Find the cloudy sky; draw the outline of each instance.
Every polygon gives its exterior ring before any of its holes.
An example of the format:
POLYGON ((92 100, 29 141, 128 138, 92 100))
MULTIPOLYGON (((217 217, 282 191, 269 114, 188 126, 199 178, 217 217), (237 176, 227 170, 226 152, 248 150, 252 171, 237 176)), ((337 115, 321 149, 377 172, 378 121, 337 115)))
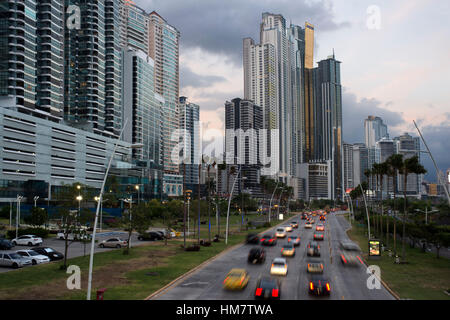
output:
MULTIPOLYGON (((417 136, 412 120, 416 120, 441 170, 450 169, 450 22, 450 0, 404 0, 388 1, 338 0, 332 1, 320 0, 135 0, 136 4, 149 12, 155 10, 181 32, 180 61, 180 74, 181 94, 201 106, 201 119, 211 129, 223 130, 224 101, 243 96, 242 44, 243 37, 251 37, 259 43, 259 26, 262 12, 280 13, 292 24, 304 25, 305 20, 315 25, 315 63, 325 58, 335 50, 336 58, 341 61, 341 79, 343 86, 343 102, 344 140, 349 143, 363 142, 364 120, 369 114, 382 117, 388 126, 391 138, 406 132, 417 136)), ((436 174, 428 155, 422 154, 423 160, 428 172, 426 179, 435 180, 436 174)))

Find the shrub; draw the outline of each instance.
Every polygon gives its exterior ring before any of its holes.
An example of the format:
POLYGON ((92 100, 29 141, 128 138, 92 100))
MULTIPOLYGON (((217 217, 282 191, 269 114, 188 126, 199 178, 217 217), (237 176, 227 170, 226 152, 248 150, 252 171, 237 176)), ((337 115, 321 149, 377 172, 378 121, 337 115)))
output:
MULTIPOLYGON (((37 236, 43 238, 47 238, 48 236, 48 232, 46 229, 40 228, 26 228, 24 229, 19 229, 18 232, 18 236, 26 235, 28 234, 37 236)), ((16 230, 11 230, 7 231, 7 238, 12 239, 16 237, 16 230)))

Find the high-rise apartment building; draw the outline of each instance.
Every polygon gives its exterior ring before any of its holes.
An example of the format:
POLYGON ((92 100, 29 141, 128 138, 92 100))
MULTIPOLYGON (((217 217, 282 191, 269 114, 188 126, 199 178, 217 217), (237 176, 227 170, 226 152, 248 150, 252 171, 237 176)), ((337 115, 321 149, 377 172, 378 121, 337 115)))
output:
POLYGON ((343 146, 343 166, 344 188, 344 192, 349 189, 351 189, 355 187, 353 179, 353 146, 352 144, 344 143, 343 146))
POLYGON ((0 103, 4 106, 13 107, 21 112, 58 122, 62 118, 63 104, 63 83, 64 79, 63 62, 63 38, 64 6, 63 1, 58 0, 52 1, 47 0, 33 1, 17 1, 9 0, 0 2, 0 17, 2 22, 0 26, 0 103))
POLYGON ((387 125, 383 123, 383 120, 379 117, 373 116, 369 116, 364 122, 365 134, 365 143, 368 148, 374 148, 377 141, 381 140, 383 138, 389 138, 388 130, 387 129, 387 125))
POLYGON ((145 11, 137 6, 130 0, 124 0, 123 4, 120 8, 120 23, 121 27, 120 42, 121 47, 127 48, 131 48, 142 51, 148 54, 148 48, 149 36, 148 38, 150 16, 145 11))
POLYGON ((368 168, 368 149, 365 144, 361 143, 357 143, 353 145, 353 183, 355 187, 365 181, 367 182, 367 177, 363 174, 368 168))
POLYGON ((263 123, 262 108, 254 103, 250 100, 235 98, 230 103, 228 100, 225 104, 225 141, 226 163, 240 166, 240 178, 245 177, 236 187, 238 191, 248 190, 253 194, 259 194, 261 190, 260 185, 261 152, 260 148, 263 137, 260 131, 263 127, 263 123))
MULTIPOLYGON (((190 185, 198 184, 199 180, 199 164, 201 164, 200 147, 200 109, 199 105, 189 102, 186 97, 182 96, 179 100, 180 120, 180 128, 183 132, 180 141, 182 144, 182 157, 184 165, 180 165, 180 171, 184 176, 185 184, 190 185)), ((193 188, 188 185, 189 190, 193 188)))
POLYGON ((80 1, 66 0, 66 6, 75 5, 79 7, 81 25, 80 28, 65 28, 65 82, 64 117, 67 122, 75 126, 82 127, 97 134, 108 134, 105 130, 105 116, 106 112, 105 95, 106 74, 105 73, 106 55, 105 40, 105 1, 87 0, 80 1))

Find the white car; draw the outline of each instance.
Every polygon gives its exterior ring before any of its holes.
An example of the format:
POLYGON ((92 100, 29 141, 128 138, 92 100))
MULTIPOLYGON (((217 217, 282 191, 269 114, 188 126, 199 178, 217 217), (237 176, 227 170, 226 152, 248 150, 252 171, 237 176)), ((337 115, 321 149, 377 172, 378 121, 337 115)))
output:
POLYGON ((286 232, 284 227, 279 227, 281 228, 277 228, 276 231, 276 237, 279 238, 285 238, 286 236, 286 232))
POLYGON ((275 258, 272 263, 270 271, 271 276, 272 275, 281 275, 286 276, 288 271, 288 265, 285 258, 275 258))
POLYGON ((11 241, 13 245, 16 245, 33 246, 42 244, 42 238, 38 237, 34 235, 24 235, 17 238, 16 238, 11 241))
POLYGON ((306 223, 305 224, 305 230, 306 228, 311 229, 312 228, 312 224, 308 222, 306 223))
POLYGON ((32 250, 19 250, 15 252, 25 258, 30 260, 32 264, 33 265, 50 262, 50 261, 49 257, 40 254, 32 250))
POLYGON ((0 266, 10 267, 14 268, 18 268, 26 266, 31 265, 31 261, 14 252, 8 253, 10 252, 3 252, 5 253, 0 252, 0 266))
POLYGON ((292 232, 293 229, 291 225, 286 225, 288 226, 282 226, 284 227, 286 232, 292 232))

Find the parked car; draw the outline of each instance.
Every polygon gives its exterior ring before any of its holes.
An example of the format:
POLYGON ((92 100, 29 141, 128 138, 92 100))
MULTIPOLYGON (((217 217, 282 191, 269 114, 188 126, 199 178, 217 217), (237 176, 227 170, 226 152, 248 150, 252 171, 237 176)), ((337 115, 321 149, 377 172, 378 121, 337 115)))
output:
POLYGON ((40 254, 37 252, 33 250, 19 250, 15 252, 17 253, 23 257, 28 259, 32 262, 32 266, 33 265, 50 262, 50 260, 48 256, 40 254))
POLYGON ((10 253, 0 253, 0 266, 10 267, 14 268, 18 268, 30 265, 32 264, 31 260, 25 258, 18 254, 14 252, 10 253))
POLYGON ((115 238, 110 238, 102 241, 99 245, 100 248, 106 248, 104 247, 113 248, 120 248, 123 246, 127 246, 128 241, 120 239, 121 238, 113 237, 115 238))
POLYGON ((50 261, 60 260, 64 258, 64 255, 61 253, 57 251, 52 248, 48 247, 36 247, 38 248, 34 248, 33 250, 38 253, 46 256, 49 257, 50 261))
POLYGON ((164 236, 159 233, 153 231, 149 231, 151 232, 148 232, 141 234, 138 235, 138 240, 142 241, 147 240, 152 240, 150 241, 159 240, 164 240, 164 236))
POLYGON ((6 239, 0 239, 0 250, 9 250, 13 247, 15 246, 11 243, 12 242, 6 239))
POLYGON ((33 246, 42 244, 43 241, 42 238, 38 237, 34 235, 24 235, 17 238, 16 238, 11 241, 14 246, 17 245, 33 246))

